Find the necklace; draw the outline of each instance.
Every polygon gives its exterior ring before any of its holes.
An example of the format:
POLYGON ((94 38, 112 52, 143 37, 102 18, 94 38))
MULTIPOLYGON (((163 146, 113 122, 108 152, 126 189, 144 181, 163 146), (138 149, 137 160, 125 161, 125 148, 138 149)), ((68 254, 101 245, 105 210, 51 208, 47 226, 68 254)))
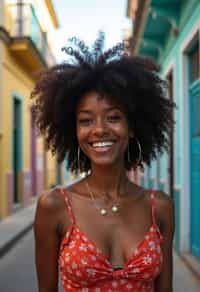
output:
MULTIPOLYGON (((86 181, 85 183, 87 187, 89 193, 93 202, 94 206, 99 210, 100 210, 100 214, 103 216, 107 215, 108 214, 108 210, 105 208, 101 208, 97 205, 95 200, 94 197, 93 193, 90 187, 89 186, 88 182, 86 181)), ((111 208, 112 213, 118 213, 119 211, 119 207, 118 202, 114 204, 113 205, 111 208)))

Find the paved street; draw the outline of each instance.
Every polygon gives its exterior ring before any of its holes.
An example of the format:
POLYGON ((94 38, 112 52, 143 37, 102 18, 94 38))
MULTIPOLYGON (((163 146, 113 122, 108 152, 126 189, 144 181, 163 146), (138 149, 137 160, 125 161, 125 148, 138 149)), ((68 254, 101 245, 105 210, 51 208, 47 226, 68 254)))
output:
MULTIPOLYGON (((33 233, 31 229, 3 258, 0 259, 0 292, 37 292, 36 275, 34 261, 33 233)), ((175 261, 174 272, 175 270, 174 283, 174 292, 200 292, 200 280, 196 279, 193 274, 189 271, 180 259, 175 255, 174 259, 175 261)))
POLYGON ((31 230, 2 258, 0 258, 0 292, 34 292, 38 291, 37 288, 37 283, 35 267, 34 258, 34 244, 33 231, 31 230))
POLYGON ((200 290, 200 279, 195 276, 194 275, 186 266, 183 262, 177 255, 174 255, 174 292, 199 292, 200 290))
POLYGON ((36 280, 36 276, 34 264, 33 249, 33 232, 29 231, 4 257, 0 259, 0 292, 37 292, 36 280))

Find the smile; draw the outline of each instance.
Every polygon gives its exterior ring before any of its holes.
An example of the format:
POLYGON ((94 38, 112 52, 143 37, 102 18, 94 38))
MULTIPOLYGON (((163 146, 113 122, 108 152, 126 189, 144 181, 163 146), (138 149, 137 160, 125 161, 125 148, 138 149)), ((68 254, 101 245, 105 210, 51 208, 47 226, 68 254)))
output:
POLYGON ((103 141, 101 142, 97 142, 89 143, 96 152, 104 152, 110 150, 110 149, 114 143, 113 141, 103 141))
POLYGON ((114 142, 108 141, 109 142, 105 141, 107 142, 97 142, 91 143, 92 147, 96 147, 94 148, 99 147, 104 147, 111 146, 115 143, 114 142))

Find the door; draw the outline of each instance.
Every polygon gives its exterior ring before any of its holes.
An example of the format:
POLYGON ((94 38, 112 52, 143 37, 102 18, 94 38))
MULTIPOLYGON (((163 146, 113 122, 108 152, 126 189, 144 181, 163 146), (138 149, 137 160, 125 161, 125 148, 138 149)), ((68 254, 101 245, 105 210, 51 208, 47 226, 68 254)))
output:
POLYGON ((13 156, 13 192, 14 190, 13 197, 13 203, 19 203, 20 199, 20 176, 22 169, 22 151, 21 146, 22 146, 21 142, 22 136, 22 127, 21 118, 22 113, 21 106, 21 100, 18 99, 14 97, 13 100, 13 150, 12 148, 13 156))
POLYGON ((30 111, 31 119, 30 132, 31 130, 30 144, 31 162, 31 184, 32 196, 35 196, 37 193, 37 163, 36 156, 37 152, 36 139, 36 131, 34 123, 34 117, 32 109, 30 111))
POLYGON ((200 234, 199 230, 200 216, 200 195, 199 197, 200 189, 200 72, 199 49, 199 43, 197 43, 195 47, 190 54, 190 88, 189 92, 190 100, 190 113, 191 129, 191 141, 190 145, 191 151, 190 158, 191 164, 191 197, 190 201, 191 205, 190 212, 190 233, 191 253, 200 260, 200 234))
POLYGON ((191 210, 191 251, 193 255, 200 259, 200 234, 199 230, 200 216, 200 195, 199 197, 200 189, 200 79, 199 81, 199 85, 197 90, 191 94, 191 147, 191 210))

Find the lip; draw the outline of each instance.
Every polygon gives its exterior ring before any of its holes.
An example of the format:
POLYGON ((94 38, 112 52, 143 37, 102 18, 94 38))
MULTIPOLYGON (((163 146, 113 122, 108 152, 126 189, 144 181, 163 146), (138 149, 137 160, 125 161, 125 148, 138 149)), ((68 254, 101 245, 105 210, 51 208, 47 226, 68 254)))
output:
POLYGON ((98 153, 104 153, 109 151, 110 149, 111 151, 112 146, 106 147, 100 147, 94 148, 91 146, 93 151, 97 152, 98 153))

